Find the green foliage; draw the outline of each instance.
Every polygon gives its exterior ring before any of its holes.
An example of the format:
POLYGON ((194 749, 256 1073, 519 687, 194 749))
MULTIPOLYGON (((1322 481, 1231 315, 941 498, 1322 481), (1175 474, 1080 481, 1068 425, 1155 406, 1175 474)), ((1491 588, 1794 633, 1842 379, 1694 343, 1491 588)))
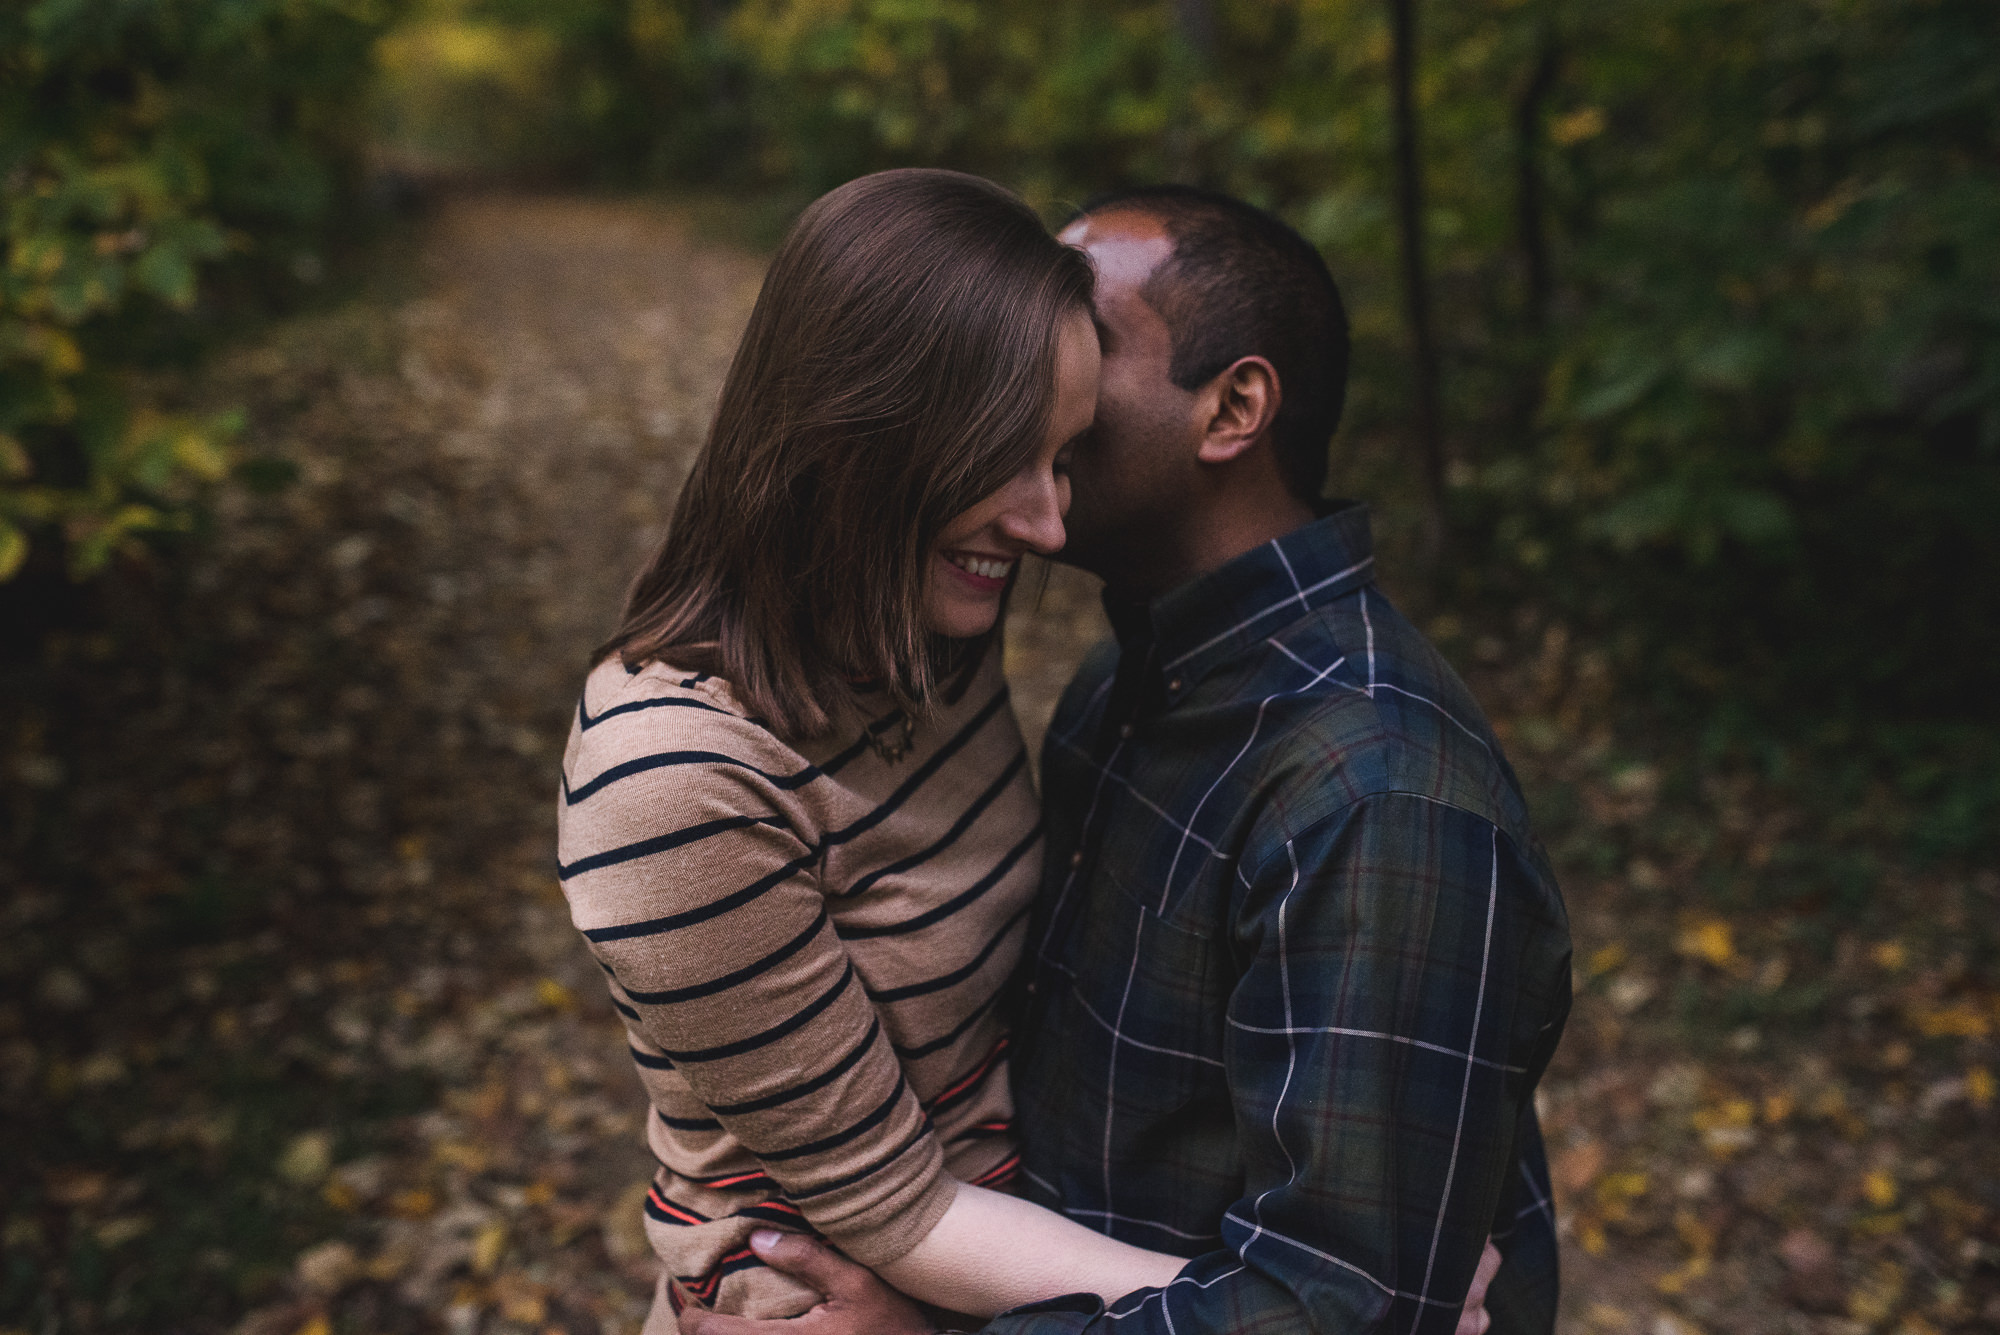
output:
MULTIPOLYGON (((1991 712, 1986 669, 2000 645, 2000 249, 2000 9, 1975 0, 1483 0, 1424 6, 1420 82, 1438 324, 1443 333, 1457 547, 1446 596, 1469 605, 1533 592, 1618 654, 1627 679, 1701 708, 1732 699, 1760 718, 1855 713, 1921 720, 1991 712)), ((680 164, 810 192, 882 165, 945 163, 1002 177, 1054 212, 1111 184, 1166 178, 1203 181, 1280 210, 1321 246, 1351 295, 1359 373, 1346 441, 1400 437, 1409 414, 1390 171, 1386 8, 1372 0, 1275 0, 1210 6, 1213 37, 1176 27, 1188 4, 932 0, 600 0, 551 8, 529 0, 491 0, 472 8, 547 28, 601 79, 599 144, 627 143, 633 170, 680 164), (652 34, 646 64, 584 59, 620 29, 652 34), (621 137, 607 128, 643 104, 655 108, 621 137)))
MULTIPOLYGON (((1991 719, 1990 663, 2000 651, 2000 172, 2000 10, 1983 0, 1472 0, 1421 5, 1419 96, 1455 539, 1440 594, 1463 613, 1543 603, 1613 661, 1622 682, 1701 720, 1710 745, 1742 748, 1761 731, 1805 739, 1823 718, 1913 727, 1991 719)), ((882 165, 943 163, 1003 178, 1053 215, 1106 186, 1167 178, 1206 182, 1282 212, 1323 248, 1349 297, 1357 338, 1356 381, 1336 475, 1378 496, 1416 495, 1390 143, 1388 8, 1379 0, 1105 0, 1089 6, 1025 0, 415 0, 379 47, 373 118, 392 162, 812 192, 882 165)), ((347 0, 43 0, 4 18, 8 264, 0 342, 0 566, 19 562, 24 526, 62 527, 85 566, 136 530, 172 522, 190 487, 222 467, 221 428, 127 412, 123 368, 181 336, 217 266, 271 261, 329 208, 349 155, 369 43, 393 15, 347 0)), ((1893 768, 1907 749, 1890 730, 1853 746, 1893 768)))
POLYGON ((0 251, 0 581, 17 574, 36 542, 62 549, 73 575, 89 575, 141 535, 187 527, 200 491, 228 473, 236 418, 163 412, 138 391, 134 376, 199 342, 207 279, 228 265, 268 286, 332 216, 357 151, 349 109, 368 74, 369 41, 390 15, 385 5, 361 0, 40 0, 0 12, 0 251))
MULTIPOLYGON (((1883 776, 1934 817, 1910 840, 1958 856, 1992 844, 1993 773, 1991 663, 2000 659, 2000 151, 2000 7, 1976 0, 1471 0, 1421 5, 1418 87, 1434 299, 1443 363, 1453 544, 1437 588, 1447 606, 1497 621, 1522 601, 1553 612, 1610 661, 1629 698, 1661 706, 1707 748, 1754 764, 1773 738, 1831 748, 1844 765, 1883 776)), ((1379 0, 1103 1, 1085 7, 1042 0, 451 0, 454 12, 548 35, 560 52, 545 68, 592 170, 775 187, 800 197, 884 165, 947 164, 1004 179, 1054 216, 1107 186, 1167 178, 1211 184, 1281 212, 1323 249, 1347 293, 1356 331, 1356 374, 1335 477, 1381 499, 1392 536, 1419 494, 1393 198, 1387 6, 1379 0)))

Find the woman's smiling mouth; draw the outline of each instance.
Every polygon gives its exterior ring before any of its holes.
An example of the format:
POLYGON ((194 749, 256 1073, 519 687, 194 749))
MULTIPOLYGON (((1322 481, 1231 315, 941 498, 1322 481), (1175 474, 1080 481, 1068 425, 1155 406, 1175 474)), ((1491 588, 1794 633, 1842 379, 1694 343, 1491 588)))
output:
POLYGON ((985 591, 993 591, 1003 587, 1017 563, 1017 558, 1005 558, 960 551, 941 552, 942 558, 971 583, 985 591))

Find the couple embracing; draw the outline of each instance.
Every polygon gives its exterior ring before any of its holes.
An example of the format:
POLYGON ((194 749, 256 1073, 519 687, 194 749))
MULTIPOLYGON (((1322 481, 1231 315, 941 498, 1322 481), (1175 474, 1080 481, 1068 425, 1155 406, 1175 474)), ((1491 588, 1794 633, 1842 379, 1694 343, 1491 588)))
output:
POLYGON ((1569 1008, 1569 946, 1564 908, 1500 746, 1462 683, 1375 587, 1366 510, 1318 499, 1344 394, 1348 335, 1339 295, 1318 253, 1277 219, 1226 197, 1170 186, 1106 198, 1053 238, 1019 199, 978 177, 915 169, 859 178, 808 208, 773 261, 668 534, 589 676, 564 758, 558 857, 574 919, 604 969, 651 1106, 647 1233, 664 1266, 648 1335, 901 1335, 940 1328, 1000 1332, 1548 1332, 1554 1325, 1557 1249, 1533 1094, 1569 1008), (1033 551, 1101 574, 1115 637, 1087 659, 1050 725, 1037 798, 1000 668, 999 628, 1021 557, 1033 551))

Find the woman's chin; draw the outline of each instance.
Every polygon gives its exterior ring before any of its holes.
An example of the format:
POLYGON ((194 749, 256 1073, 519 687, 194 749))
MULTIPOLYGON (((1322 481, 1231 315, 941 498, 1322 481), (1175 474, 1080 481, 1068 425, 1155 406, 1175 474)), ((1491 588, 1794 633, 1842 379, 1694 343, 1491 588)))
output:
POLYGON ((926 627, 934 634, 949 639, 973 639, 989 633, 997 622, 999 609, 996 601, 982 600, 980 605, 956 605, 930 608, 925 618, 926 627))

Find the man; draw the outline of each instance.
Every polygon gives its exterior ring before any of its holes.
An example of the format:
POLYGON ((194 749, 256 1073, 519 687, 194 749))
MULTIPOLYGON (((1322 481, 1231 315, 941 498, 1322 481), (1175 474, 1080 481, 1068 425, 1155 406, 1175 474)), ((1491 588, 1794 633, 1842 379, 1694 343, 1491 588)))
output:
MULTIPOLYGON (((1075 465, 1066 559, 1102 575, 1117 640, 1088 659, 1058 709, 1044 752, 1049 868, 1028 944, 1015 1069, 1028 1196, 1129 1242, 1191 1257, 1172 1285, 1103 1303, 1062 1298, 994 1318, 989 1335, 1071 1332, 1453 1332, 1489 1235, 1505 1257, 1484 1298, 1496 1332, 1551 1331, 1556 1299, 1556 1241, 1532 1093, 1559 1037, 1569 1004, 1569 943, 1564 908, 1497 740, 1454 673, 1375 588, 1366 510, 1316 503, 1344 394, 1348 335, 1336 288, 1313 248, 1275 219, 1227 197, 1168 186, 1099 201, 1062 234, 1095 261, 1104 359, 1097 425, 1075 465)), ((789 1325, 796 1335, 929 1330, 886 1286, 804 1238, 759 1239, 765 1260, 815 1281, 830 1301, 789 1325)), ((688 1321, 689 1335, 734 1335, 760 1325, 710 1317, 688 1321)))

